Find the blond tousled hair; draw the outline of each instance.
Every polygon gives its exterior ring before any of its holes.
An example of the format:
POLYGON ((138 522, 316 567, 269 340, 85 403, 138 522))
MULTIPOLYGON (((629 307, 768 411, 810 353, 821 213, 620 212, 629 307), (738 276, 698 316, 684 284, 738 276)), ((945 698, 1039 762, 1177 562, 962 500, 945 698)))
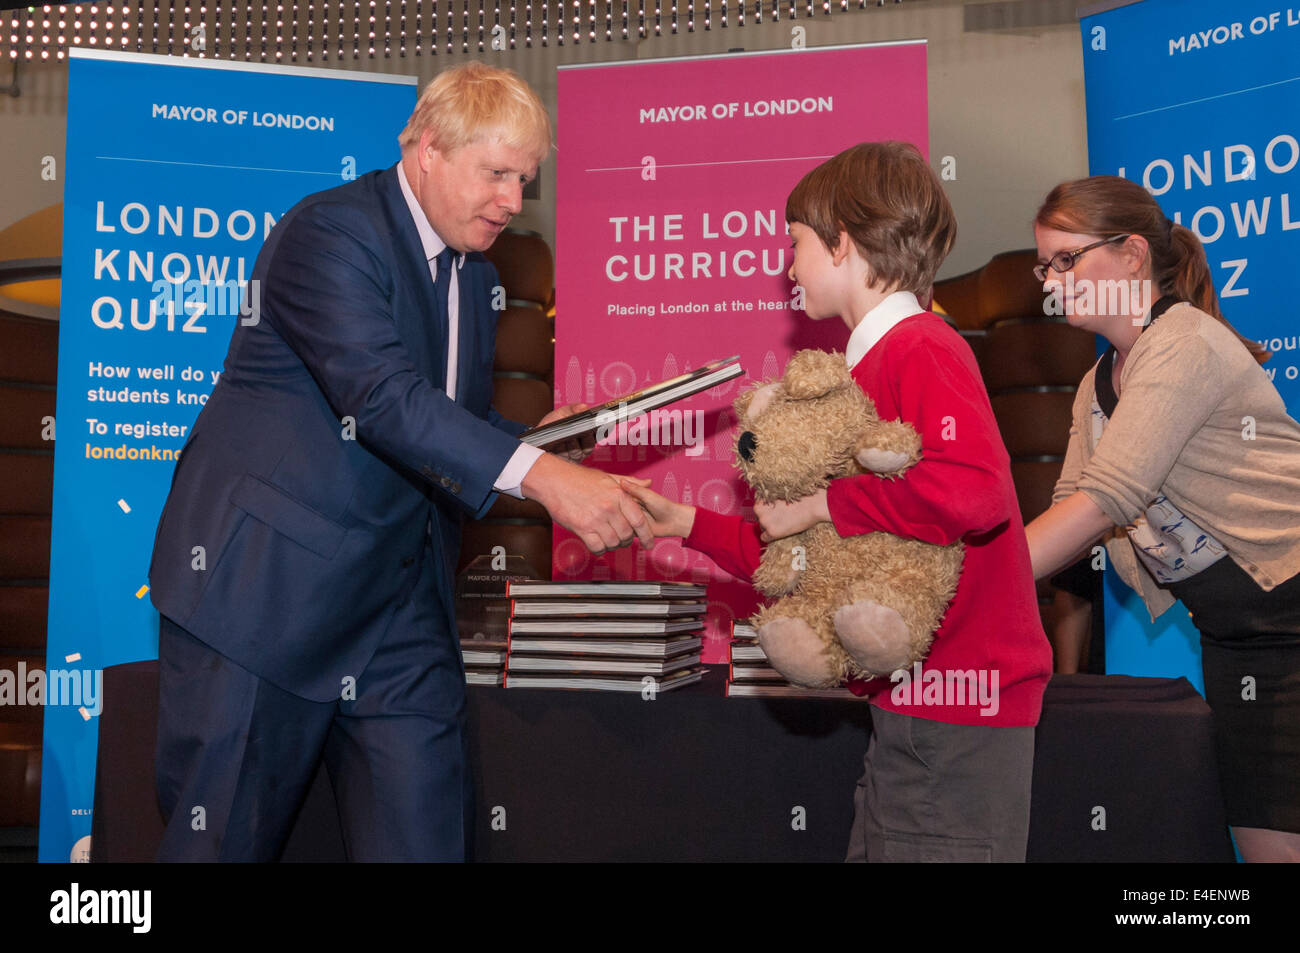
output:
POLYGON ((416 145, 426 131, 431 133, 433 147, 446 156, 471 143, 488 139, 498 139, 508 146, 533 155, 540 165, 552 148, 552 129, 546 110, 534 91, 514 71, 471 62, 441 72, 425 87, 399 139, 401 147, 416 145))

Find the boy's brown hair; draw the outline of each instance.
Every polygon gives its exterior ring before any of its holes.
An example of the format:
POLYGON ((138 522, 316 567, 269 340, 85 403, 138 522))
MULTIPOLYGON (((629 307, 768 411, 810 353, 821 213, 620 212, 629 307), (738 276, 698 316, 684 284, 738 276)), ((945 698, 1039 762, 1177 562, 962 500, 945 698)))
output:
POLYGON ((789 195, 786 208, 786 222, 804 224, 816 234, 829 251, 838 245, 840 231, 846 232, 872 270, 878 287, 910 291, 921 297, 928 294, 938 269, 956 241, 956 219, 938 178, 913 144, 895 141, 861 143, 842 152, 808 172, 789 195))

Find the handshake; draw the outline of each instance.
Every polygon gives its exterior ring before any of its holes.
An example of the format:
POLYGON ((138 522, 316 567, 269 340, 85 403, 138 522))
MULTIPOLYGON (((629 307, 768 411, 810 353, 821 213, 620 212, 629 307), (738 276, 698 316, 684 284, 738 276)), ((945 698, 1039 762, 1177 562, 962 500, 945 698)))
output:
MULTIPOLYGON (((531 467, 521 485, 524 496, 543 505, 553 520, 573 532, 591 552, 596 554, 626 546, 635 538, 648 548, 652 547, 656 537, 689 535, 695 508, 674 503, 648 489, 650 480, 617 476, 579 465, 594 447, 594 436, 589 433, 562 444, 550 447, 531 467)), ((587 409, 586 404, 572 404, 554 410, 540 421, 539 427, 587 409)))

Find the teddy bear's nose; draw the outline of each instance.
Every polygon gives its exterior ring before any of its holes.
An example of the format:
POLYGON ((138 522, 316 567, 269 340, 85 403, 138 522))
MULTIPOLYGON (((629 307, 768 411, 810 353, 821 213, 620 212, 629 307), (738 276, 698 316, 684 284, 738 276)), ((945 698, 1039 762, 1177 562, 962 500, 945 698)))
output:
POLYGON ((746 431, 741 434, 738 443, 738 452, 744 461, 748 462, 752 462, 753 456, 757 441, 754 435, 751 431, 746 431))

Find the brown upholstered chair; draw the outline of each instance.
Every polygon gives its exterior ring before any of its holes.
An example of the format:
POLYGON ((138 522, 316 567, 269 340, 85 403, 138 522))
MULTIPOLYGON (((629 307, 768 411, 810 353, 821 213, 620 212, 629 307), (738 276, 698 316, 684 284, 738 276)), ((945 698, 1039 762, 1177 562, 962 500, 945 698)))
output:
POLYGON ((989 397, 1004 443, 1012 460, 1021 460, 1063 456, 1071 425, 1071 413, 1076 389, 1072 387, 1039 386, 994 392, 989 397))
MULTIPOLYGON (((505 373, 525 373, 540 381, 548 381, 552 378, 554 358, 553 324, 543 309, 531 303, 517 303, 499 314, 497 329, 497 341, 494 370, 505 373)), ((550 410, 550 395, 548 395, 546 410, 550 410)))
MULTIPOLYGON (((29 670, 45 667, 53 462, 49 447, 34 448, 25 421, 8 421, 0 445, 0 669, 16 673, 18 662, 24 662, 29 670)), ((0 828, 35 830, 39 823, 43 722, 43 708, 36 706, 5 706, 0 709, 0 828)), ((50 321, 28 326, 14 315, 0 314, 0 371, 7 380, 34 376, 47 377, 52 383, 54 358, 57 351, 57 325, 50 321), (24 353, 32 360, 20 360, 24 353)), ((1 417, 9 417, 8 406, 22 404, 26 409, 13 416, 24 418, 33 408, 29 399, 14 396, 12 387, 0 399, 1 417)), ((35 846, 30 834, 5 837, 9 842, 35 846)), ((44 410, 43 397, 37 397, 35 410, 44 410)), ((47 394, 52 405, 53 390, 36 393, 47 394)))
POLYGON ((1003 319, 990 325, 985 332, 982 366, 987 389, 992 393, 1020 387, 1059 386, 1074 389, 1096 360, 1095 336, 1069 326, 1063 317, 1003 319))
MULTIPOLYGON (((1073 401, 1079 382, 1096 360, 1096 338, 1091 334, 1069 326, 1065 319, 1045 313, 1042 285, 1031 274, 1037 259, 1034 249, 1000 253, 982 268, 936 284, 934 296, 972 348, 980 368, 999 428, 1011 459, 1011 470, 1024 523, 1028 523, 1049 508, 1068 442, 1073 401)), ((1045 627, 1050 633, 1055 625, 1054 589, 1045 580, 1038 584, 1039 606, 1045 627)))
MULTIPOLYGON (((538 233, 506 228, 486 254, 497 267, 507 304, 498 317, 496 352, 494 362, 494 407, 505 416, 533 426, 554 407, 554 322, 549 310, 554 298, 554 261, 549 247, 538 233)), ((520 556, 544 578, 551 578, 552 522, 541 505, 501 495, 483 520, 465 522, 458 568, 462 569, 478 556, 490 554, 495 546, 503 546, 507 554, 520 556)))
POLYGON ((550 248, 539 233, 517 228, 506 228, 485 254, 496 267, 508 298, 535 303, 545 309, 551 303, 554 287, 554 261, 550 248))
MULTIPOLYGON (((44 668, 47 632, 48 586, 53 470, 53 444, 43 438, 44 418, 53 417, 58 343, 57 311, 59 305, 62 207, 55 204, 0 230, 0 668, 14 672, 21 661, 29 669, 44 668)), ((43 710, 40 706, 5 706, 0 709, 0 828, 35 829, 39 821, 43 710)), ((8 843, 26 843, 25 837, 6 834, 8 843)))
MULTIPOLYGON (((935 284, 935 299, 951 316, 975 353, 1005 443, 1014 462, 1034 463, 1036 487, 1045 464, 1054 463, 1058 474, 1067 444, 1073 395, 1079 382, 1095 360, 1096 347, 1094 335, 1069 326, 1063 318, 1045 314, 1043 289, 1031 272, 1038 259, 1034 249, 1001 253, 980 269, 935 284)), ((1051 502, 1038 491, 1019 497, 1024 520, 1027 524, 1051 502)))

